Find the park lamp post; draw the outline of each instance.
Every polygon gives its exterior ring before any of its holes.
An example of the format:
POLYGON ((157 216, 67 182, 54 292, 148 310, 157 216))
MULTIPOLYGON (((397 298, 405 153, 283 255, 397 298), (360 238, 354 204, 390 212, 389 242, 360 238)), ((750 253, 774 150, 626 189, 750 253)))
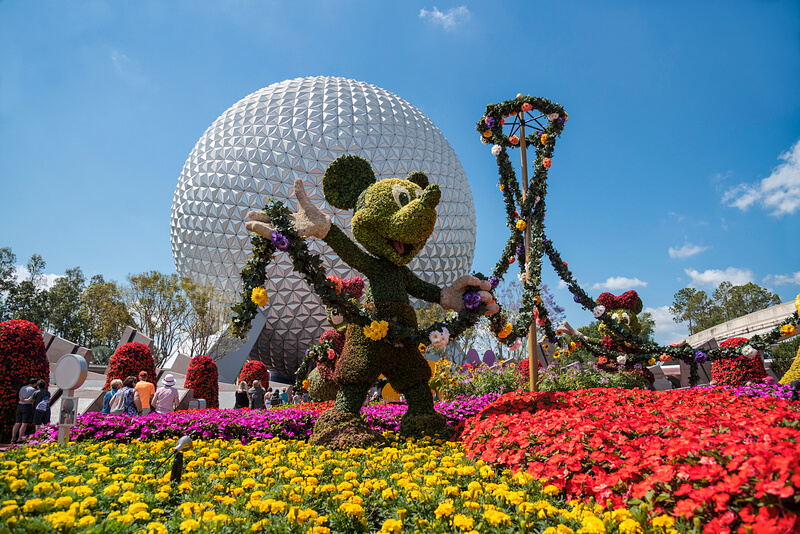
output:
POLYGON ((160 463, 156 470, 162 466, 170 457, 174 455, 173 463, 171 470, 170 481, 178 483, 181 482, 183 465, 183 452, 191 450, 193 446, 192 440, 190 436, 183 436, 178 439, 172 453, 160 463))
POLYGON ((75 423, 77 412, 77 399, 74 395, 74 390, 82 386, 88 375, 88 364, 82 356, 75 354, 66 354, 59 359, 54 373, 56 385, 64 391, 61 402, 61 408, 59 418, 57 444, 62 445, 69 444, 71 431, 75 423))

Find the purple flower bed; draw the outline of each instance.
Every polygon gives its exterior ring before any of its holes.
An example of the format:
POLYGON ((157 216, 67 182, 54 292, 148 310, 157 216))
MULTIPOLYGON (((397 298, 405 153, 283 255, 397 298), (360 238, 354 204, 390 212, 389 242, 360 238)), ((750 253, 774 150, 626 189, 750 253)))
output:
MULTIPOLYGON (((71 441, 110 441, 125 442, 133 440, 162 440, 188 435, 195 438, 239 440, 245 442, 256 439, 270 439, 276 437, 283 439, 306 439, 312 432, 319 411, 293 408, 258 410, 209 410, 160 414, 155 413, 144 416, 94 413, 79 415, 71 434, 71 441)), ((448 419, 448 424, 454 426, 478 413, 501 395, 489 394, 475 398, 461 397, 453 401, 436 403, 437 410, 448 419)), ((362 409, 362 414, 371 427, 383 431, 398 431, 401 417, 408 411, 406 404, 373 404, 362 409)), ((30 438, 30 444, 54 442, 57 438, 57 425, 53 424, 44 427, 30 438)))
POLYGON ((746 385, 734 387, 735 386, 702 386, 697 389, 722 389, 730 392, 737 396, 743 396, 763 398, 771 397, 786 400, 790 400, 792 393, 790 384, 782 385, 769 378, 763 382, 746 385))

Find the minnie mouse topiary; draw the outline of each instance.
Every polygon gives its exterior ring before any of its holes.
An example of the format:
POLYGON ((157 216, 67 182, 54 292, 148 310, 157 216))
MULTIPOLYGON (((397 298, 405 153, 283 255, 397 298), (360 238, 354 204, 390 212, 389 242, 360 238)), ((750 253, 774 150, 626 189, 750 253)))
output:
MULTIPOLYGON (((654 383, 654 375, 640 363, 634 363, 626 358, 626 354, 637 355, 641 353, 635 349, 625 344, 606 324, 601 322, 598 330, 604 336, 599 340, 590 338, 586 340, 591 351, 591 345, 598 345, 604 349, 623 354, 615 359, 604 354, 598 354, 597 368, 610 373, 616 373, 620 371, 640 376, 652 384, 654 383)), ((620 295, 616 296, 609 292, 601 293, 597 300, 598 304, 603 307, 617 325, 637 335, 641 332, 642 327, 638 319, 638 314, 643 310, 643 304, 637 292, 632 289, 620 295)))

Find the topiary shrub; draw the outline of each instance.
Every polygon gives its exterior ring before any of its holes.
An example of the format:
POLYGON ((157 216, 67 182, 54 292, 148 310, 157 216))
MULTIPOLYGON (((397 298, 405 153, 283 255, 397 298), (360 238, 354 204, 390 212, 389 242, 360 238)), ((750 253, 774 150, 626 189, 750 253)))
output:
POLYGON ((2 379, 0 383, 0 436, 4 439, 9 438, 14 422, 16 409, 18 402, 19 390, 32 378, 42 379, 49 383, 49 364, 41 332, 35 324, 24 320, 11 320, 0 323, 0 375, 2 379))
MULTIPOLYGON (((736 357, 728 359, 721 359, 713 361, 712 366, 712 380, 716 381, 718 385, 735 386, 742 386, 749 382, 759 382, 766 378, 766 373, 763 360, 759 352, 754 358, 748 358, 740 353, 736 357)), ((718 345, 722 348, 739 348, 747 345, 749 339, 741 337, 735 337, 724 341, 718 345)))
POLYGON ((217 366, 214 360, 206 355, 198 355, 192 358, 187 373, 185 383, 185 389, 193 389, 195 398, 201 398, 206 400, 206 408, 219 409, 219 395, 218 372, 217 366))
POLYGON ((123 343, 110 358, 104 387, 104 391, 110 390, 111 381, 115 379, 125 380, 129 376, 137 377, 141 371, 147 372, 151 382, 155 380, 156 375, 154 362, 150 348, 143 344, 137 342, 123 343))
POLYGON ((261 383, 263 388, 266 389, 269 387, 269 383, 270 374, 268 369, 263 362, 256 360, 250 360, 245 363, 237 380, 237 384, 244 380, 251 387, 254 380, 259 380, 261 383))

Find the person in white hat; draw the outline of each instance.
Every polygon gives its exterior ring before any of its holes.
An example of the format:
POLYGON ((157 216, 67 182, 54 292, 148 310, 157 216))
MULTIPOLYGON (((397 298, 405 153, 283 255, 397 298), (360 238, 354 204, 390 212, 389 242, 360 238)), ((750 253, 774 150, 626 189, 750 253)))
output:
POLYGON ((179 393, 175 387, 176 382, 174 376, 171 374, 166 374, 163 380, 163 386, 157 390, 151 402, 151 403, 156 412, 161 413, 171 413, 176 409, 179 403, 179 393))

